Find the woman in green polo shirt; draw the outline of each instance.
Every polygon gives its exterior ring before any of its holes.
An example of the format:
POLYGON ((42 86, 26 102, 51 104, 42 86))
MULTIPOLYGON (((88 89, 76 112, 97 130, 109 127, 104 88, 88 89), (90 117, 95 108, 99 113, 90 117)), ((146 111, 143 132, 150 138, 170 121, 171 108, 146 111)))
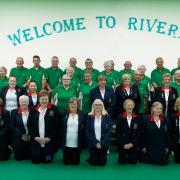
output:
POLYGON ((81 109, 84 110, 82 111, 86 113, 90 112, 91 108, 89 101, 90 90, 96 87, 97 85, 97 83, 92 81, 92 74, 89 72, 85 72, 84 75, 84 82, 85 83, 81 84, 80 89, 79 97, 81 104, 81 109))
POLYGON ((114 89, 118 86, 118 80, 114 73, 111 71, 111 63, 109 61, 105 61, 104 64, 104 69, 106 69, 99 74, 105 76, 106 79, 106 83, 107 87, 110 87, 114 89))
POLYGON ((77 92, 76 89, 71 86, 70 87, 71 80, 70 76, 65 74, 64 76, 63 74, 62 81, 62 85, 57 87, 58 88, 55 88, 52 94, 52 96, 51 103, 55 105, 57 105, 57 108, 58 106, 60 112, 62 112, 66 110, 67 110, 68 106, 68 103, 70 99, 77 96, 77 92))
POLYGON ((0 67, 0 92, 2 88, 3 87, 8 85, 8 79, 6 75, 7 73, 7 69, 4 67, 0 67))
POLYGON ((66 73, 69 77, 70 75, 71 81, 70 86, 78 91, 79 91, 80 84, 80 80, 75 76, 74 75, 75 72, 73 67, 69 67, 66 69, 66 73))

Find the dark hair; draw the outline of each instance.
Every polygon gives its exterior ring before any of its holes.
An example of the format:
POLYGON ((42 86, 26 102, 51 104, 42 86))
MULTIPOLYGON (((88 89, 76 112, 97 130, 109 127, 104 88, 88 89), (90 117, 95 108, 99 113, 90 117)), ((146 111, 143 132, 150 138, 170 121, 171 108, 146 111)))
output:
POLYGON ((40 57, 38 55, 34 55, 33 58, 34 60, 36 58, 40 60, 40 57))

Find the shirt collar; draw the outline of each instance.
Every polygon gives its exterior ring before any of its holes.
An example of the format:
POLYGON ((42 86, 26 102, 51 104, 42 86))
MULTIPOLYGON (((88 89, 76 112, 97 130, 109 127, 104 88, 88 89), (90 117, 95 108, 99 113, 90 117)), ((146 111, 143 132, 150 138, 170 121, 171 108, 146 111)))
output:
POLYGON ((180 113, 176 113, 176 117, 180 117, 180 113))
POLYGON ((132 87, 131 83, 128 87, 124 87, 126 86, 122 85, 122 90, 125 90, 127 88, 132 88, 132 87))
MULTIPOLYGON (((160 121, 164 121, 164 116, 163 115, 159 115, 159 117, 160 121)), ((150 116, 150 121, 154 121, 154 115, 152 113, 150 116)))
MULTIPOLYGON (((39 104, 35 106, 35 110, 39 110, 40 106, 42 105, 39 104)), ((51 107, 51 103, 48 103, 47 108, 48 109, 52 108, 51 107)))
MULTIPOLYGON (((165 91, 165 87, 164 84, 161 88, 161 91, 165 91)), ((172 92, 172 89, 169 85, 169 92, 172 92)))
MULTIPOLYGON (((19 107, 18 110, 18 114, 21 114, 23 112, 21 107, 19 107)), ((28 112, 30 112, 30 109, 28 107, 28 112)))
MULTIPOLYGON (((127 118, 127 113, 125 112, 123 112, 122 116, 124 117, 122 118, 127 118)), ((136 115, 133 111, 132 113, 132 118, 135 118, 136 116, 136 115)))

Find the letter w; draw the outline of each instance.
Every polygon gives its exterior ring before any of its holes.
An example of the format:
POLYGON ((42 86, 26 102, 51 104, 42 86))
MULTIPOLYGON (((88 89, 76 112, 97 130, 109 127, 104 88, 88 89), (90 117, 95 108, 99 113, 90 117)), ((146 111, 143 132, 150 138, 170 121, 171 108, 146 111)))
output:
POLYGON ((10 39, 14 46, 15 46, 22 43, 20 39, 20 29, 18 29, 17 32, 17 34, 8 35, 6 36, 10 39))

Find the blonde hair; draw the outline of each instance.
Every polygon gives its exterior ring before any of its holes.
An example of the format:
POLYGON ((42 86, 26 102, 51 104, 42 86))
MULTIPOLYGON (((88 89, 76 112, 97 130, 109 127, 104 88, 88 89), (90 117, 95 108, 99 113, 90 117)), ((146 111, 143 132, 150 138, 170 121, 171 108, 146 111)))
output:
POLYGON ((124 79, 128 77, 130 80, 131 78, 132 77, 128 74, 124 74, 121 79, 122 79, 123 82, 124 80, 124 79))
POLYGON ((22 101, 27 101, 29 105, 29 97, 27 95, 23 95, 19 97, 19 103, 22 101))
POLYGON ((126 99, 123 104, 123 108, 125 109, 125 106, 128 104, 126 103, 132 102, 134 107, 135 107, 135 104, 133 100, 131 99, 126 99))
POLYGON ((107 115, 108 114, 106 110, 105 109, 103 102, 99 99, 95 99, 92 105, 91 113, 90 111, 88 115, 95 116, 95 111, 94 106, 96 103, 101 104, 102 108, 101 114, 103 115, 107 115))
POLYGON ((175 102, 174 106, 174 110, 177 111, 178 111, 178 108, 177 108, 180 103, 180 97, 178 97, 175 102))
POLYGON ((162 115, 163 113, 163 107, 162 103, 161 103, 157 101, 153 103, 151 107, 151 114, 154 114, 154 112, 153 112, 155 107, 159 106, 160 105, 162 109, 162 115))
POLYGON ((164 75, 163 73, 162 79, 163 77, 163 81, 165 77, 167 77, 171 78, 171 74, 169 73, 165 73, 164 75))
POLYGON ((66 70, 66 74, 68 74, 68 71, 72 71, 74 75, 74 73, 75 71, 73 67, 68 67, 66 70))

